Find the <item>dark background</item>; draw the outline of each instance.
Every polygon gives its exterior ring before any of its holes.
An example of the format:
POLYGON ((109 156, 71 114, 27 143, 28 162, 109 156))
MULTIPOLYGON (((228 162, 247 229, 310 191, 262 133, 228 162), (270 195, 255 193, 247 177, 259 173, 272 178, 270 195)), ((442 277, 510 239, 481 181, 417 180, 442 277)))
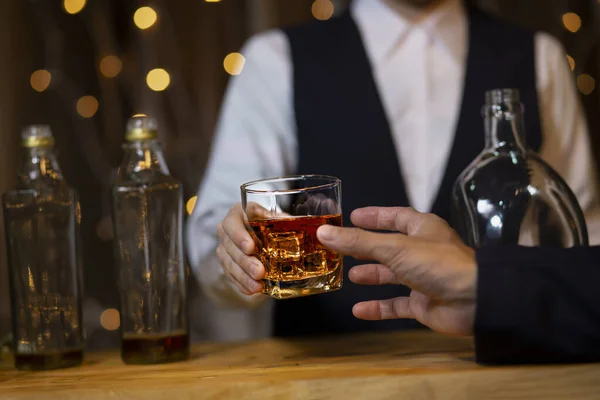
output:
MULTIPOLYGON (((224 68, 224 59, 229 53, 236 52, 251 34, 270 28, 300 23, 312 19, 312 0, 222 0, 216 3, 197 0, 88 0, 80 12, 71 15, 65 11, 65 4, 76 4, 82 0, 2 0, 0 4, 0 191, 11 188, 19 162, 19 132, 24 124, 45 123, 51 126, 56 137, 59 159, 66 178, 80 192, 83 214, 83 228, 85 288, 85 322, 90 347, 110 347, 118 344, 117 331, 104 328, 114 328, 115 312, 102 315, 103 310, 117 308, 116 289, 107 193, 122 154, 120 146, 127 117, 134 113, 143 112, 157 116, 171 171, 185 183, 186 199, 192 198, 202 176, 222 95, 229 75, 224 68), (170 75, 170 84, 165 91, 154 92, 146 85, 146 73, 153 68, 164 68, 170 75), (152 6, 158 15, 157 23, 142 31, 133 24, 133 13, 141 6, 152 6), (117 55, 123 66, 116 77, 106 78, 99 69, 100 62, 105 55, 117 55), (30 81, 33 72, 42 69, 51 73, 50 85, 41 92, 34 90, 30 81), (94 99, 85 119, 77 112, 77 101, 84 96, 94 96, 99 108, 94 112, 94 99)), ((596 158, 600 155, 600 90, 595 89, 595 79, 600 79, 600 3, 596 0, 480 0, 480 5, 488 11, 524 25, 549 32, 559 38, 574 61, 574 78, 578 81, 589 122, 596 158), (570 11, 581 18, 581 27, 577 30, 576 16, 564 17, 570 11)), ((0 341, 10 330, 8 287, 4 237, 0 237, 0 341)), ((336 13, 345 8, 347 1, 332 1, 336 13)), ((34 86, 44 89, 44 81, 34 80, 34 86)), ((195 337, 202 338, 202 330, 196 328, 195 337)))

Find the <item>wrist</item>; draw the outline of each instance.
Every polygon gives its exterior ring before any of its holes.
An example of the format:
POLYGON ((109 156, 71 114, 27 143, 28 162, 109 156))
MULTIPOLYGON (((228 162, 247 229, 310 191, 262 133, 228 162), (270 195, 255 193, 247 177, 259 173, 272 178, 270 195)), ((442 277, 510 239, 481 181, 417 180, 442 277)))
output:
POLYGON ((465 246, 464 250, 465 258, 464 270, 465 272, 463 289, 465 298, 472 300, 473 302, 476 301, 477 295, 477 276, 478 272, 476 254, 475 250, 469 247, 465 246))

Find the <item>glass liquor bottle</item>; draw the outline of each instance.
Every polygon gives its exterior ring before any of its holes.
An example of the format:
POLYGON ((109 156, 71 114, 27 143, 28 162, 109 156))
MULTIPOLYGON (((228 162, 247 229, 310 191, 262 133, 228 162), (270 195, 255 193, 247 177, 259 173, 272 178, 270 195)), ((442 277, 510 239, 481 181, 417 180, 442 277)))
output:
POLYGON ((465 242, 474 247, 493 245, 550 246, 559 247, 584 246, 588 244, 587 230, 583 214, 575 196, 562 178, 546 163, 532 151, 526 148, 523 119, 523 109, 517 89, 499 89, 486 92, 484 109, 485 125, 485 148, 469 166, 464 170, 455 183, 453 190, 453 222, 465 242))
POLYGON ((150 364, 176 361, 187 359, 189 352, 188 324, 186 310, 186 289, 185 268, 182 243, 183 204, 181 183, 170 175, 157 136, 156 122, 151 118, 144 116, 135 116, 128 121, 124 159, 119 169, 116 182, 112 189, 112 202, 115 249, 119 278, 121 333, 121 351, 123 362, 130 364, 150 364))
POLYGON ((13 331, 13 347, 15 354, 15 366, 20 369, 49 369, 80 365, 83 359, 84 337, 82 323, 82 287, 79 238, 80 209, 77 193, 69 187, 60 170, 54 150, 54 140, 49 126, 29 126, 22 132, 22 145, 25 155, 15 190, 4 193, 3 198, 4 221, 8 252, 13 331))

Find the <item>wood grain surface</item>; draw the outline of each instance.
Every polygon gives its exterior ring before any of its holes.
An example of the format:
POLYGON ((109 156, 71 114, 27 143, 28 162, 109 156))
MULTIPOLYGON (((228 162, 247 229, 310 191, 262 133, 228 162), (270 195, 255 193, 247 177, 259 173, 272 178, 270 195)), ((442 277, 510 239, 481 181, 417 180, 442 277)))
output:
POLYGON ((372 334, 332 338, 295 340, 270 340, 246 343, 201 345, 194 347, 192 358, 186 362, 147 366, 129 366, 122 363, 117 353, 88 353, 83 367, 41 372, 24 372, 5 367, 0 370, 0 399, 49 399, 54 400, 95 399, 138 399, 142 400, 169 399, 342 399, 478 399, 600 399, 600 365, 545 366, 539 367, 483 367, 473 363, 472 340, 446 337, 427 331, 413 331, 388 334, 372 334))

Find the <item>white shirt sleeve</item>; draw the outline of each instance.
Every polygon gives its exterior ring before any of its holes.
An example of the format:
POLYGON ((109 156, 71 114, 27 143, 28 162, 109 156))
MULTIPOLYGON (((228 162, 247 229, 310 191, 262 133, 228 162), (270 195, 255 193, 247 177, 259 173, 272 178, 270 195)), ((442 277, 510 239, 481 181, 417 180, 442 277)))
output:
POLYGON ((546 33, 537 33, 535 40, 537 86, 540 107, 540 115, 543 140, 540 156, 554 168, 565 180, 576 196, 585 215, 591 245, 600 244, 600 206, 598 196, 596 169, 591 147, 587 123, 583 110, 566 57, 566 53, 559 41, 546 33))
POLYGON ((216 228, 233 205, 241 201, 240 185, 248 181, 290 174, 296 169, 297 149, 292 103, 291 63, 287 39, 281 31, 271 31, 252 37, 239 52, 247 59, 240 75, 232 77, 227 88, 217 126, 210 158, 198 195, 196 205, 187 225, 187 250, 193 271, 206 295, 218 304, 236 307, 253 308, 263 303, 266 297, 262 295, 247 296, 239 293, 226 277, 215 254, 217 243, 216 228))

